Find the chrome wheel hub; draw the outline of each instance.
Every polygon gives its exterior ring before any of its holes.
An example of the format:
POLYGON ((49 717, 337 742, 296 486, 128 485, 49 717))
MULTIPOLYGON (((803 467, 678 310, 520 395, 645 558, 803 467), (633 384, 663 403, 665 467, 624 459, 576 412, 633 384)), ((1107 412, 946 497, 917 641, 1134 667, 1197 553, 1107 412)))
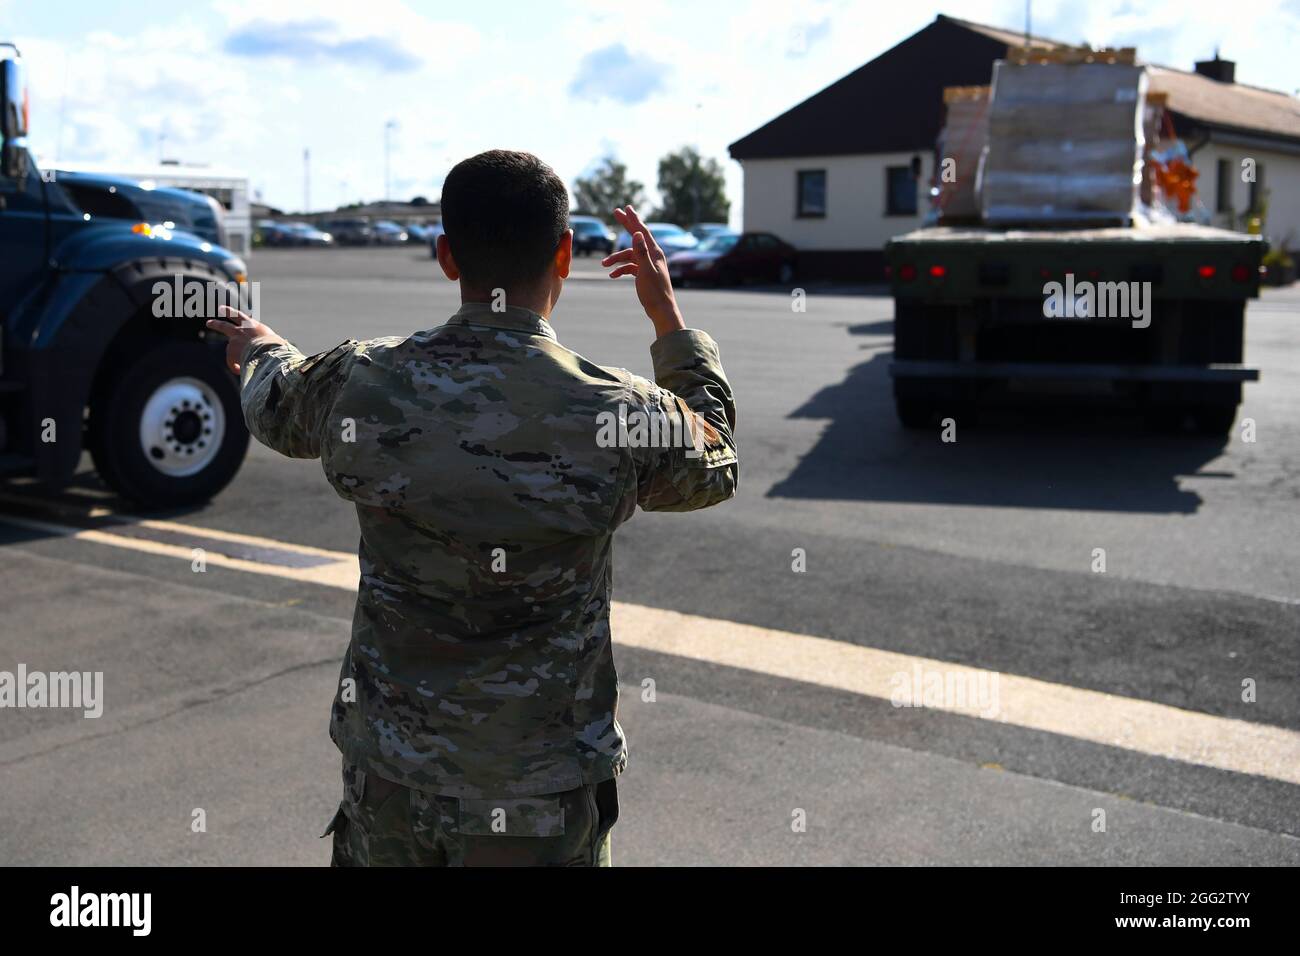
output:
POLYGON ((169 380, 158 387, 147 400, 141 417, 139 435, 145 458, 157 471, 172 477, 184 477, 197 474, 213 462, 221 446, 226 425, 225 411, 214 389, 203 381, 189 376, 169 380))

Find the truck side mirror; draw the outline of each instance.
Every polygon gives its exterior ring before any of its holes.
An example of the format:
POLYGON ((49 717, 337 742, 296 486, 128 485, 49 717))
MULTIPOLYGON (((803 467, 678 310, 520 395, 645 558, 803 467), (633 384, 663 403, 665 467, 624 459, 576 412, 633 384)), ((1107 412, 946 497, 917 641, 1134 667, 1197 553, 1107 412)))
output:
POLYGON ((22 63, 15 59, 0 60, 0 175, 13 179, 25 178, 27 171, 26 137, 28 130, 28 103, 24 69, 22 63))

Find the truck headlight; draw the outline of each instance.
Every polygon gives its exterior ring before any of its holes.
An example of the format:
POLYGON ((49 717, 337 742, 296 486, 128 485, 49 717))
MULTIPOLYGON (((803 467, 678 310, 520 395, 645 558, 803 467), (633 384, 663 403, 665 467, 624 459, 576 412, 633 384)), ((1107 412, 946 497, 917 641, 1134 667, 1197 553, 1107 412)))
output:
POLYGON ((222 267, 233 280, 239 283, 248 282, 248 269, 246 263, 240 257, 232 257, 222 261, 222 267))

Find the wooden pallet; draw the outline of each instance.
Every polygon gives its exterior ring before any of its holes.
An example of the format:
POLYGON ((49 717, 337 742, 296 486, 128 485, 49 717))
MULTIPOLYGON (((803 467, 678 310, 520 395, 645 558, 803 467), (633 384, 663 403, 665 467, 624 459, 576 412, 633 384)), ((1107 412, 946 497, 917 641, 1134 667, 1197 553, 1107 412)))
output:
POLYGON ((991 91, 991 86, 955 86, 944 88, 943 95, 944 104, 956 102, 987 100, 991 91))
POLYGON ((1009 48, 1006 58, 1008 62, 1020 64, 1065 64, 1098 63, 1134 65, 1136 58, 1136 49, 1132 47, 1091 49, 1087 47, 1046 49, 1017 46, 1009 48))

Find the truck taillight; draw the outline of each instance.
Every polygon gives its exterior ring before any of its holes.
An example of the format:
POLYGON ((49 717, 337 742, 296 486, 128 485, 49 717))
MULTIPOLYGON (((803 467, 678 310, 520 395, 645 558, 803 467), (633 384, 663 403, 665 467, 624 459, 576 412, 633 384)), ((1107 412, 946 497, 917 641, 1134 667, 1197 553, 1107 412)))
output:
POLYGON ((1251 270, 1249 266, 1245 264, 1238 264, 1233 267, 1231 274, 1233 281, 1240 283, 1248 282, 1251 277, 1251 270))
POLYGON ((946 274, 946 266, 936 264, 930 266, 928 271, 930 276, 935 279, 942 279, 946 274))
POLYGON ((911 264, 905 264, 899 267, 898 274, 901 280, 907 282, 913 281, 916 277, 917 273, 916 267, 911 264))
POLYGON ((1204 280, 1212 279, 1216 274, 1217 270, 1215 266, 1211 265, 1202 265, 1197 268, 1197 273, 1198 277, 1204 280))

